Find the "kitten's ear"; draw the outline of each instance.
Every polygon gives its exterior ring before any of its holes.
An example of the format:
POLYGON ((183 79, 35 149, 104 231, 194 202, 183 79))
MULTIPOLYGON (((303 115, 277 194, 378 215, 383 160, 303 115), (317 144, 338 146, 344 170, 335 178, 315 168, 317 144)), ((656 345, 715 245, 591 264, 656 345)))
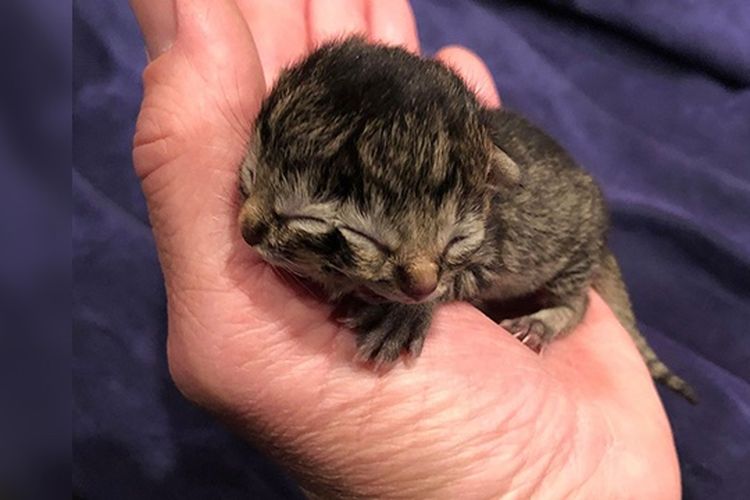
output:
POLYGON ((502 186, 509 188, 519 187, 521 179, 521 173, 519 165, 500 147, 493 142, 491 147, 490 156, 490 167, 489 176, 495 185, 502 186))
POLYGON ((504 133, 505 129, 503 117, 503 112, 497 109, 484 108, 481 115, 484 123, 489 133, 489 137, 490 163, 488 175, 491 183, 499 187, 512 188, 519 186, 521 183, 521 170, 519 165, 508 153, 504 148, 508 134, 504 133))

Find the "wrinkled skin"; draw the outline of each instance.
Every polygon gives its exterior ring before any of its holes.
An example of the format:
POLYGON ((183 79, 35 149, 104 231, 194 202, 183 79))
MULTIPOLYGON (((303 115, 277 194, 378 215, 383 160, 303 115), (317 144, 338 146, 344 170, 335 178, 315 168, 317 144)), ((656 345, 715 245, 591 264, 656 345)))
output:
MULTIPOLYGON (((244 436, 262 445, 295 473, 307 490, 325 497, 368 496, 382 498, 680 498, 678 465, 668 422, 647 371, 629 337, 595 293, 583 322, 574 332, 537 355, 468 304, 448 304, 438 309, 421 357, 411 366, 400 365, 381 375, 354 364, 355 337, 330 318, 331 308, 273 272, 242 240, 237 224, 237 171, 250 128, 265 91, 283 65, 305 53, 311 45, 335 33, 357 31, 419 50, 409 5, 399 0, 309 2, 286 0, 300 8, 283 10, 275 0, 177 0, 175 10, 168 1, 132 0, 153 59, 144 73, 145 96, 138 121, 133 156, 148 204, 167 287, 169 320, 168 355, 173 380, 187 397, 225 419, 244 436)), ((480 96, 487 104, 500 105, 489 75, 479 59, 463 48, 446 48, 436 55, 477 85, 480 96)))

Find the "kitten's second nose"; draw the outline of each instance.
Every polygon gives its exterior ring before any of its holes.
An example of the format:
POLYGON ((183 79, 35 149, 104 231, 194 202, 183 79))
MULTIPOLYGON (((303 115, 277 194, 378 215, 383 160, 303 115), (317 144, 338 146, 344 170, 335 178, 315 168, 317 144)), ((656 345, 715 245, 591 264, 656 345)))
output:
POLYGON ((267 226, 263 224, 257 224, 253 225, 247 224, 242 224, 242 236, 245 241, 251 246, 255 246, 262 241, 267 231, 267 226))
POLYGON ((261 215, 262 211, 257 200, 253 198, 249 198, 244 204, 240 213, 239 222, 243 239, 251 246, 255 246, 262 242, 267 233, 269 228, 267 224, 263 222, 261 215))
POLYGON ((399 273, 399 285, 401 290, 412 299, 419 300, 423 299, 430 295, 437 287, 438 283, 438 269, 436 264, 431 262, 418 262, 410 266, 402 268, 399 273))

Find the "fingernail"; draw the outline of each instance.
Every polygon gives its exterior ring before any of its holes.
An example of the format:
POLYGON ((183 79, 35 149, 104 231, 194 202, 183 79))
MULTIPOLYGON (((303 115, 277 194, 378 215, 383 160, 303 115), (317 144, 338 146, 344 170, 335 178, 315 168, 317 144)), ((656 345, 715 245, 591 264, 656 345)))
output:
POLYGON ((144 39, 149 60, 154 60, 169 49, 175 41, 177 26, 174 0, 130 0, 130 5, 136 17, 144 39))

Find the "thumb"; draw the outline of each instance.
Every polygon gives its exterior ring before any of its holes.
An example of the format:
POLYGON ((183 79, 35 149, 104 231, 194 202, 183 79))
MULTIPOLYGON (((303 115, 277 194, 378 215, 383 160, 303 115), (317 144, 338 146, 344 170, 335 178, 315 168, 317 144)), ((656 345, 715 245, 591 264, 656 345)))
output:
POLYGON ((136 128, 133 153, 134 165, 141 180, 166 276, 169 281, 170 260, 181 259, 181 269, 194 274, 197 270, 189 265, 209 264, 229 250, 236 235, 234 219, 238 168, 243 156, 251 125, 264 93, 263 74, 251 35, 241 14, 232 0, 176 0, 161 2, 133 0, 131 4, 144 34, 151 61, 144 73, 144 97, 136 128))

